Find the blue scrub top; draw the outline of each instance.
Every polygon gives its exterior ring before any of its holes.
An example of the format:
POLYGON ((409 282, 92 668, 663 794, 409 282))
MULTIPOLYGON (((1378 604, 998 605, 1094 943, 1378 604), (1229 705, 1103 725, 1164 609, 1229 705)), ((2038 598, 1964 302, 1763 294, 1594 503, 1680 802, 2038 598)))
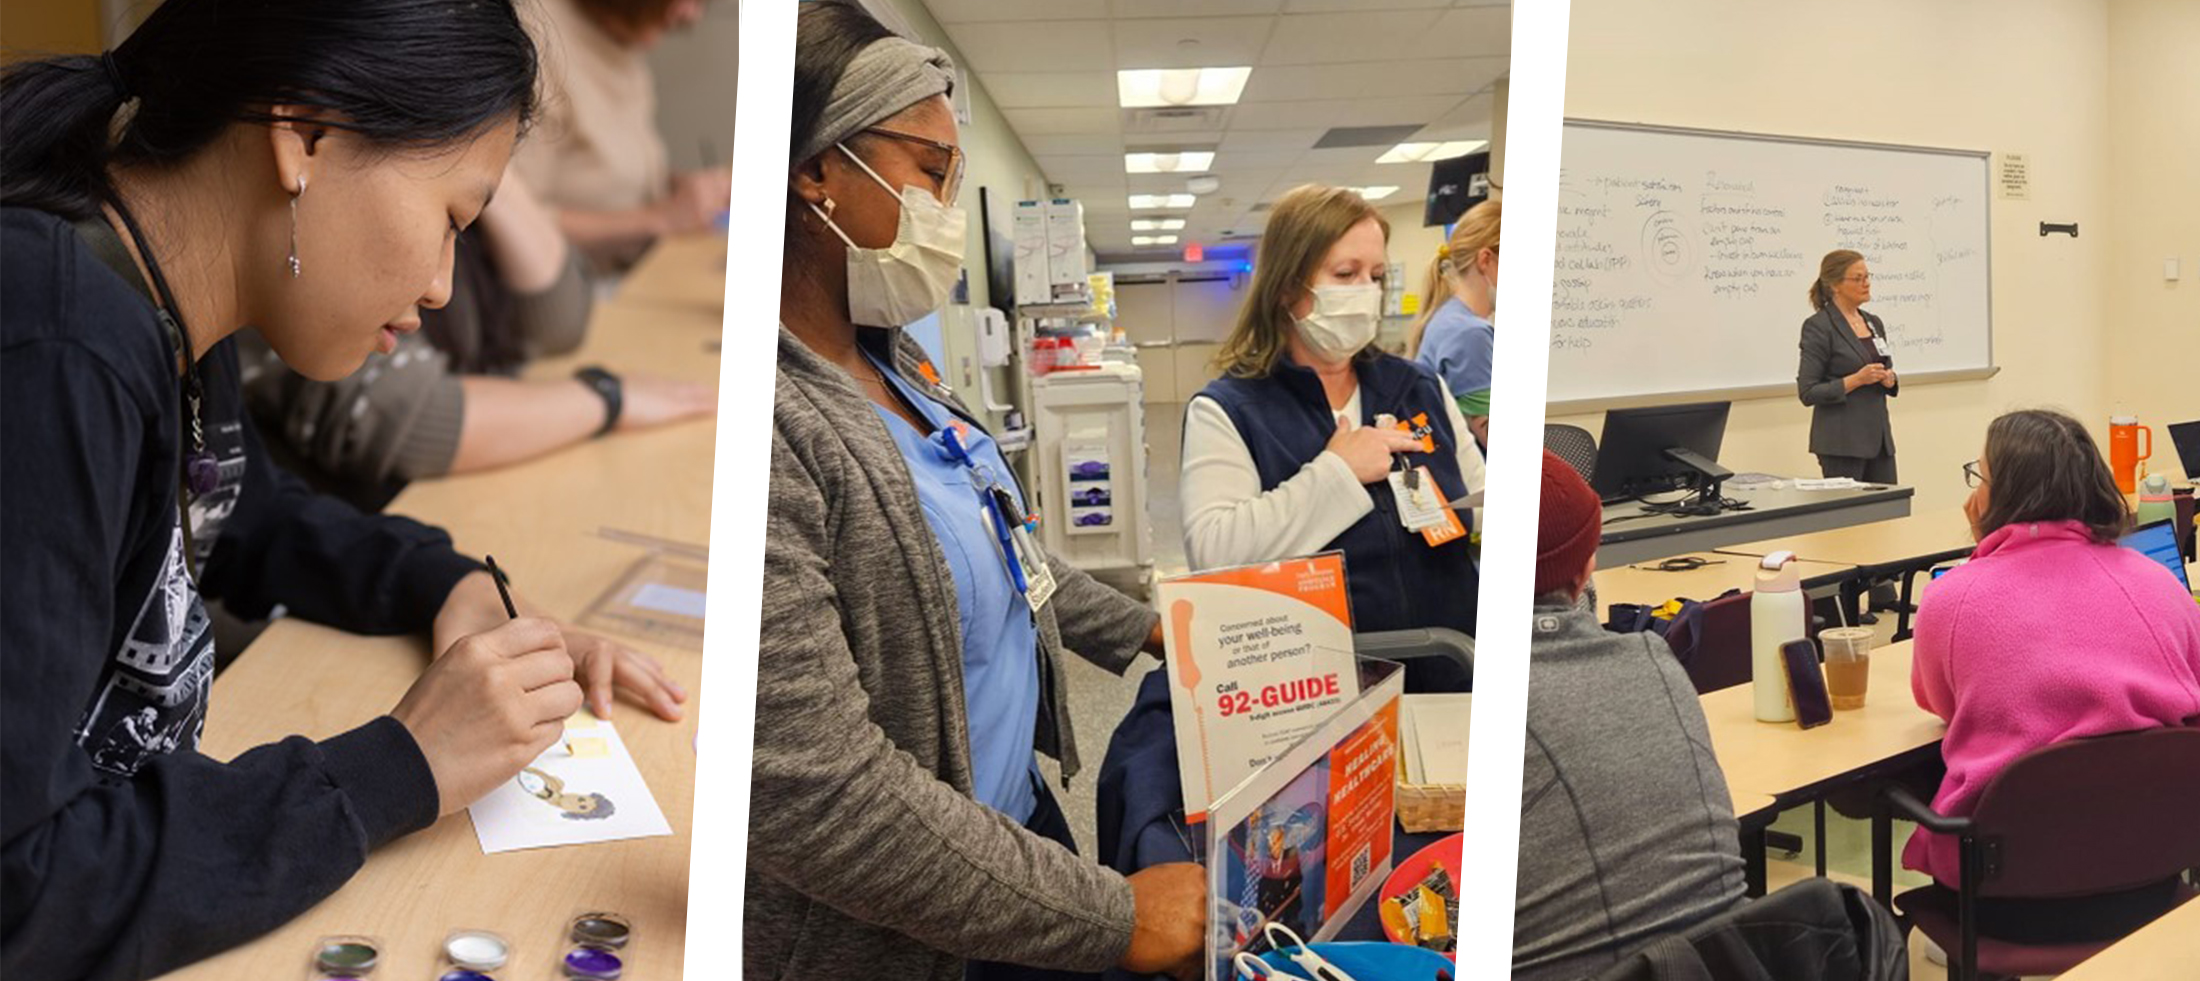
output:
MULTIPOLYGON (((994 439, 973 427, 963 433, 964 447, 980 473, 949 457, 939 441, 912 428, 899 414, 873 403, 896 443, 912 477, 925 517, 952 574, 962 638, 963 683, 973 764, 975 798, 1021 824, 1029 821, 1036 807, 1034 737, 1040 697, 1037 636, 1030 608, 1015 586, 981 493, 995 481, 1007 489, 1021 510, 1027 508, 994 439)), ((948 408, 909 385, 897 372, 873 359, 904 399, 926 419, 934 433, 958 419, 948 408)))
POLYGON ((1480 407, 1482 412, 1464 412, 1469 415, 1486 414, 1488 391, 1492 386, 1493 325, 1475 313, 1454 295, 1440 305, 1424 331, 1416 360, 1434 371, 1446 382, 1455 398, 1480 407))

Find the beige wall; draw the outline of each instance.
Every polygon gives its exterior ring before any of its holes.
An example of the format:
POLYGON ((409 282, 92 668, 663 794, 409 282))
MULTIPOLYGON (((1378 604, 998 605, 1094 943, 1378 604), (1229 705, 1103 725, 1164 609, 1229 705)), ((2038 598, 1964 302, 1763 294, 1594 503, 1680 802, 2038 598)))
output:
POLYGON ((705 8, 705 17, 691 29, 665 38, 649 56, 658 87, 657 127, 666 142, 668 157, 675 169, 688 170, 710 165, 725 166, 730 162, 736 130, 734 110, 737 86, 739 4, 733 0, 716 0, 705 8))
POLYGON ((2163 424, 2200 418, 2200 258, 2200 124, 2200 4, 2189 0, 2111 0, 2109 7, 2110 60, 2108 106, 2111 146, 2106 402, 2109 411, 2134 414, 2153 427, 2160 442, 2153 462, 2155 471, 2182 475, 2163 424), (2182 278, 2174 283, 2163 279, 2163 259, 2179 258, 2182 278))
MULTIPOLYGON (((1902 478, 1918 487, 1917 509, 1955 507, 1965 493, 1959 465, 1976 457, 1988 419, 2011 408, 2054 404, 2079 414, 2104 437, 2109 400, 2111 261, 2117 239, 2111 210, 2109 21, 2107 0, 1855 0, 1834 12, 1797 2, 1739 4, 1726 0, 1573 0, 1566 103, 1568 116, 2029 154, 2033 179, 2030 201, 1991 201, 1995 379, 1910 386, 1893 405, 1902 478), (2082 238, 2038 236, 2040 220, 2082 222, 2082 238)), ((1807 447, 1808 410, 1789 397, 1736 402, 1721 461, 1738 470, 1817 474, 1807 447)), ((1552 417, 1598 431, 1600 415, 1552 417)), ((2184 0, 2152 0, 2161 17, 2184 0)), ((2167 182, 2179 161, 2164 161, 2158 178, 2167 182)), ((1794 315, 1798 326, 1808 312, 1799 298, 1794 315)), ((2174 114, 2149 109, 2149 121, 2174 114)))

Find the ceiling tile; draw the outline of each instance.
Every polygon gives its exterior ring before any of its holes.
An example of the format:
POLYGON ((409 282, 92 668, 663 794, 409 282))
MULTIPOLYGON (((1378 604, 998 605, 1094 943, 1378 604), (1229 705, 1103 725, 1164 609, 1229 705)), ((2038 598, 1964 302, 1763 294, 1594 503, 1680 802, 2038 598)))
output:
POLYGON ((1344 98, 1367 94, 1373 86, 1396 80, 1400 74, 1393 66, 1372 62, 1330 65, 1295 65, 1256 67, 1249 78, 1242 102, 1249 103, 1344 98))
POLYGON ((1261 53, 1278 18, 1259 16, 1210 18, 1151 18, 1113 21, 1115 67, 1121 69, 1150 68, 1218 67, 1260 64, 1261 53))
POLYGON ((1119 114, 1117 110, 1105 109, 1003 109, 1003 114, 1018 135, 1086 134, 1115 133, 1119 125, 1119 114))
MULTIPOLYGON (((1446 47, 1428 37, 1444 14, 1438 10, 1370 13, 1289 14, 1280 18, 1259 66, 1363 62, 1374 58, 1387 59, 1434 57, 1424 49, 1446 47)), ((1452 50, 1451 55, 1466 53, 1452 50)))
POLYGON ((1118 98, 1114 73, 1104 72, 996 72, 986 75, 983 80, 996 105, 1005 108, 1108 108, 1116 106, 1118 98))
POLYGON ((1005 72, 1044 72, 1114 70, 1113 57, 1106 44, 1098 40, 1105 37, 1110 27, 1106 20, 952 24, 944 26, 962 55, 965 68, 982 73, 1005 72), (1084 43, 1068 43, 1071 38, 1089 39, 1084 43))
POLYGON ((1326 128, 1310 128, 1289 130, 1252 130, 1234 129, 1224 134, 1218 148, 1225 153, 1290 150, 1301 150, 1311 147, 1319 138, 1326 128))
MULTIPOLYGON (((1362 12, 1429 8, 1439 8, 1451 5, 1452 0, 1286 0, 1285 13, 1337 12, 1362 12)), ((1498 0, 1505 3, 1510 0, 1498 0)))
POLYGON ((923 0, 923 6, 942 24, 969 22, 1027 21, 1044 20, 1053 21, 1073 19, 1080 16, 1090 16, 1094 4, 1086 0, 1016 0, 1010 3, 999 0, 923 0))
POLYGON ((1509 7, 1473 7, 1455 9, 1445 13, 1432 32, 1413 39, 1412 57, 1509 57, 1511 23, 1509 7))
POLYGON ((1027 134, 1019 134, 1026 150, 1035 155, 1110 155, 1125 152, 1122 135, 1113 133, 1057 134, 1027 134))
POLYGON ((1159 18, 1272 14, 1279 13, 1285 0, 1113 0, 1113 14, 1119 18, 1159 18))

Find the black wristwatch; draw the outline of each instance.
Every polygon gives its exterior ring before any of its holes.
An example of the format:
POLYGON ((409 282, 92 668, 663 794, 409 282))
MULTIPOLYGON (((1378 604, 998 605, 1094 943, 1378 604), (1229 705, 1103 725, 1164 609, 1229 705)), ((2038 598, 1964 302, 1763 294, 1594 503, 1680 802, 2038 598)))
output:
POLYGON ((575 376, 605 403, 605 415, 603 423, 594 436, 599 437, 612 431, 619 421, 623 406, 622 386, 619 378, 599 366, 588 366, 575 371, 575 376))

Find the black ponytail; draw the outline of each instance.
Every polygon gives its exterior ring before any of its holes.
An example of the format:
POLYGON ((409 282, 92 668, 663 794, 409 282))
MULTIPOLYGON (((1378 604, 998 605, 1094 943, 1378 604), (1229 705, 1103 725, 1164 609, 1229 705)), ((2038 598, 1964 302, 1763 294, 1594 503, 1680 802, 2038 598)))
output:
POLYGON ((74 219, 92 217, 112 196, 111 167, 168 165, 192 157, 234 122, 272 123, 269 106, 292 105, 317 110, 320 124, 359 135, 372 145, 390 149, 435 149, 459 144, 507 118, 525 125, 535 108, 536 52, 509 0, 165 0, 131 36, 110 54, 17 62, 0 69, 0 204, 41 209, 74 219))

